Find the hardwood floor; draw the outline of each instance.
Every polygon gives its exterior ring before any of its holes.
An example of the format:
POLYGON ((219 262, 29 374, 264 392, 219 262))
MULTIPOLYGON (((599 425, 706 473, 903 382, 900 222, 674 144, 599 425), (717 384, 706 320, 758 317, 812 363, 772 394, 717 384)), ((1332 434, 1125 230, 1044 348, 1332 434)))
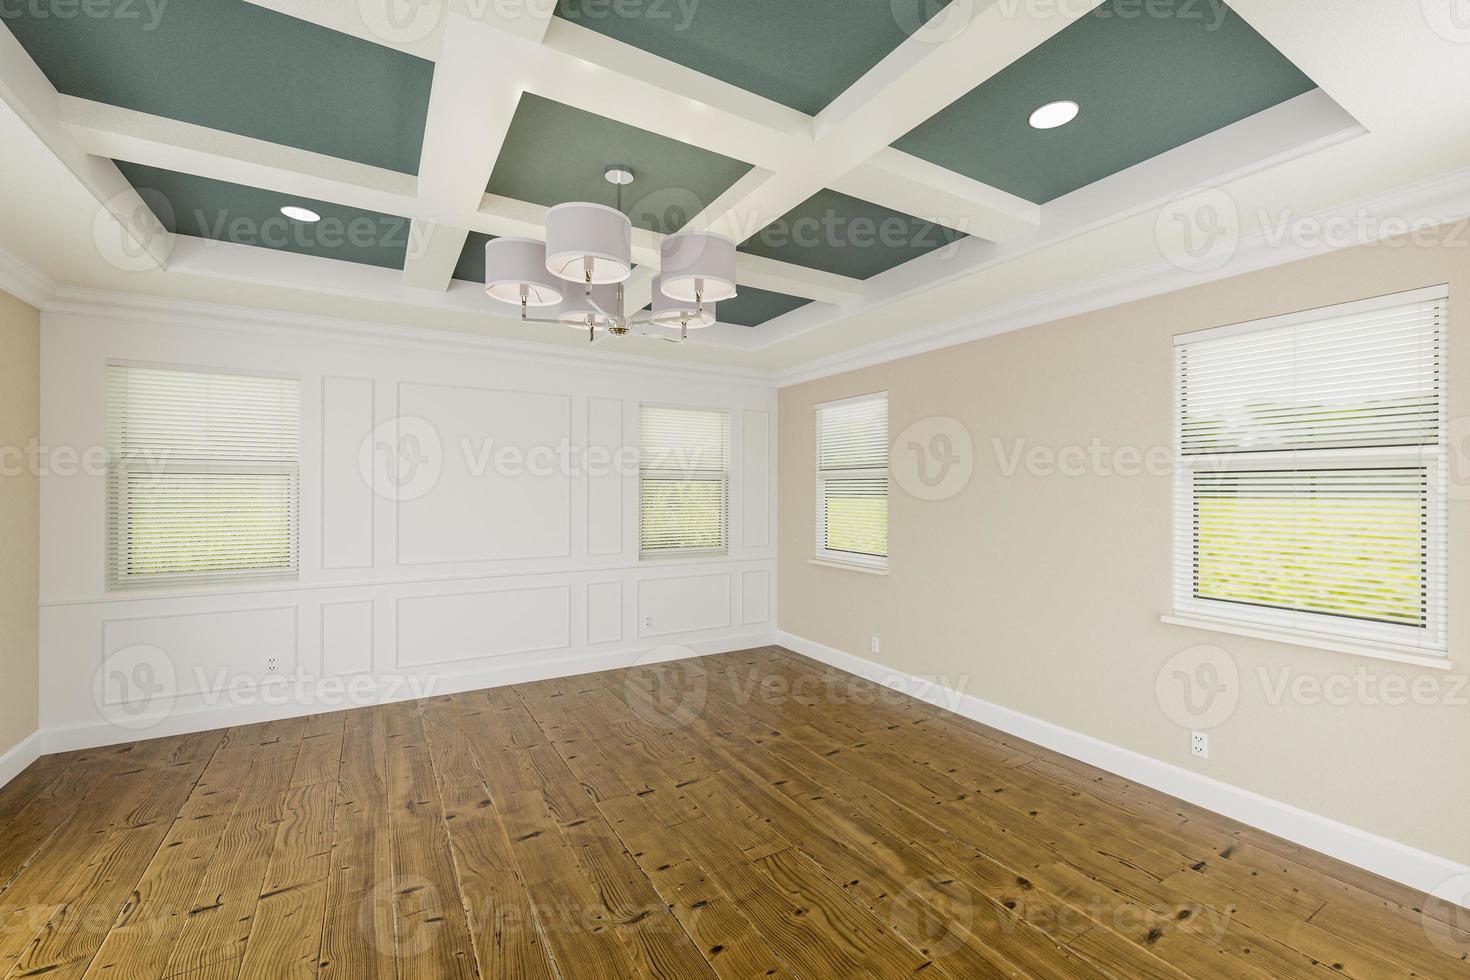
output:
POLYGON ((1398 885, 774 647, 65 754, 39 759, 0 793, 0 977, 362 978, 841 977, 1424 977, 1470 976, 1470 933, 1456 929, 1454 911, 1398 885))

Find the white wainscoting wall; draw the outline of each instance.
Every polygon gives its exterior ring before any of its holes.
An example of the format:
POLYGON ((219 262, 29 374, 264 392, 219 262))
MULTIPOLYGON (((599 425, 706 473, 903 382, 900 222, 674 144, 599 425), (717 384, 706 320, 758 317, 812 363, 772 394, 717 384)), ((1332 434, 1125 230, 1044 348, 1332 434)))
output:
POLYGON ((536 354, 458 337, 328 328, 319 323, 195 307, 133 306, 45 314, 42 331, 42 444, 64 453, 42 478, 41 722, 47 752, 343 707, 318 693, 320 677, 339 678, 382 700, 477 688, 770 642, 775 616, 775 389, 768 383, 717 370, 666 369, 619 355, 611 342, 584 356, 536 354), (105 443, 104 365, 114 359, 211 369, 286 372, 301 378, 300 579, 178 591, 108 591, 105 572, 105 477, 96 467, 61 465, 105 443), (726 557, 639 561, 637 473, 594 464, 506 473, 492 462, 495 449, 571 446, 576 458, 595 446, 608 458, 637 445, 640 401, 726 410, 731 418, 730 531, 726 557), (91 684, 107 656, 139 645, 164 651, 174 672, 163 695, 152 697, 146 725, 119 724, 118 694, 91 684), (436 475, 391 479, 382 448, 412 434, 436 475), (315 704, 280 695, 282 679, 308 678, 315 704))

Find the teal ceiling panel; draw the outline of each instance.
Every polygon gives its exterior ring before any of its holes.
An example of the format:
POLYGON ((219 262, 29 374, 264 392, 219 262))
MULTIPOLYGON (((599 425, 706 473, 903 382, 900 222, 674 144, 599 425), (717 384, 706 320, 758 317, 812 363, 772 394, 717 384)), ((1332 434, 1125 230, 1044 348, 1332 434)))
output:
POLYGON ((117 165, 165 228, 176 234, 287 251, 402 270, 408 246, 410 222, 407 218, 357 209, 203 177, 121 162, 117 165), (279 212, 283 205, 297 205, 316 212, 322 220, 312 223, 288 219, 279 212))
POLYGON ((433 70, 433 63, 240 0, 196 0, 138 3, 101 5, 107 16, 88 16, 88 4, 67 4, 72 16, 58 16, 61 4, 16 4, 6 8, 4 23, 61 93, 405 173, 417 173, 433 70))
POLYGON ((488 193, 549 206, 573 200, 615 205, 618 189, 603 178, 608 164, 626 164, 634 172, 635 181, 622 189, 622 205, 636 226, 663 233, 675 232, 751 169, 749 164, 527 93, 522 95, 487 188, 488 193))
POLYGON ((559 0, 556 16, 813 116, 932 18, 940 16, 950 0, 727 0, 705 3, 695 0, 559 0))
POLYGON ((865 279, 964 238, 963 232, 892 210, 826 188, 743 242, 739 251, 858 279, 865 279))
POLYGON ((485 281, 485 245, 494 237, 480 232, 470 232, 456 264, 453 274, 454 279, 483 285, 485 281))
POLYGON ((1045 203, 1313 89, 1314 83, 1221 0, 1110 0, 896 141, 895 148, 1037 203, 1045 203), (1028 119, 1036 108, 1059 99, 1078 102, 1081 112, 1073 122, 1053 130, 1033 130, 1028 119))
POLYGON ((801 298, 739 284, 736 298, 718 303, 716 313, 720 322, 750 327, 757 326, 769 320, 806 305, 811 301, 801 298))

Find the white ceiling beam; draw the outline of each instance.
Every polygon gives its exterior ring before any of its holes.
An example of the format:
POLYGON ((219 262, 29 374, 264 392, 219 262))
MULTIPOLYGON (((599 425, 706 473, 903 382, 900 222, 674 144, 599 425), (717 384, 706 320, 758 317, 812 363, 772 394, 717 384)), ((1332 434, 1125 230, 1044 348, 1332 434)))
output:
MULTIPOLYGON (((830 152, 814 143, 818 120, 767 99, 574 24, 557 19, 549 31, 533 75, 517 81, 537 94, 753 164, 762 171, 746 175, 746 188, 752 191, 771 175, 830 152)), ((850 163, 827 169, 847 173, 852 190, 842 191, 879 205, 995 240, 1020 234, 1040 222, 1037 206, 992 187, 891 149, 883 142, 866 159, 857 153, 850 163)), ((739 238, 752 233, 790 209, 771 214, 765 209, 735 206, 750 195, 727 193, 711 204, 696 226, 718 222, 718 230, 739 238)), ((927 118, 921 108, 906 120, 890 142, 927 118)), ((905 44, 928 49, 932 44, 911 39, 905 44)), ((794 202, 792 207, 820 188, 820 184, 794 202)), ((839 190, 835 178, 826 185, 839 190)))
MULTIPOLYGON (((147 165, 413 219, 410 241, 426 249, 416 264, 437 259, 443 285, 421 285, 438 281, 425 270, 413 274, 420 288, 444 288, 455 263, 442 264, 451 250, 457 260, 466 229, 500 237, 543 237, 545 206, 483 193, 484 182, 479 183, 479 198, 471 209, 437 209, 416 195, 413 176, 134 111, 66 96, 57 96, 58 117, 67 134, 83 153, 147 165), (452 240, 436 247, 430 241, 442 234, 452 240)), ((751 256, 741 256, 736 277, 744 284, 826 302, 844 302, 861 294, 861 281, 751 256)), ((637 228, 634 235, 634 258, 639 264, 657 264, 660 236, 637 228)))
MULTIPOLYGON (((444 33, 444 55, 428 44, 385 39, 411 34, 408 25, 396 33, 367 30, 353 0, 251 0, 263 6, 428 57, 446 58, 454 45, 461 48, 481 44, 480 63, 498 82, 465 89, 488 100, 497 89, 518 93, 523 90, 776 172, 815 154, 816 121, 808 115, 563 19, 552 18, 543 26, 540 46, 518 44, 526 35, 505 26, 522 21, 513 15, 518 3, 535 4, 544 0, 456 1, 448 21, 492 23, 489 8, 501 8, 498 34, 481 33, 471 39, 458 29, 444 33)), ((847 177, 848 193, 876 204, 995 240, 1022 232, 1038 220, 1036 207, 981 183, 886 148, 869 160, 859 160, 847 177)), ((720 225, 729 234, 765 217, 766 224, 778 216, 748 209, 720 225)), ((706 222, 726 213, 739 197, 708 207, 706 222)), ((905 43, 919 52, 935 46, 921 38, 905 43)), ((915 112, 898 135, 925 119, 915 112)))
MULTIPOLYGON (((557 18, 549 28, 538 57, 514 83, 538 95, 766 169, 782 167, 810 151, 813 120, 810 116, 568 21, 557 18)), ((504 44, 493 53, 499 57, 504 44)))
POLYGON ((418 206, 414 176, 118 107, 67 96, 56 97, 60 120, 79 150, 95 156, 126 161, 404 217, 432 217, 433 213, 418 206))
POLYGON ((403 270, 404 284, 417 289, 444 291, 453 279, 453 273, 468 237, 468 230, 439 225, 424 219, 412 219, 403 270))
POLYGON ((738 253, 736 267, 736 279, 739 284, 784 294, 838 305, 860 297, 863 293, 864 283, 859 280, 747 253, 738 253))
MULTIPOLYGON (((911 36, 829 105, 815 119, 812 151, 775 173, 728 213, 723 225, 761 226, 779 218, 822 188, 831 186, 890 147, 891 143, 1094 9, 1102 0, 1085 0, 1072 4, 1016 5, 996 3, 954 12, 953 17, 969 16, 948 40, 938 41, 922 32, 911 36)), ((883 185, 875 179, 867 183, 878 189, 883 185)))
POLYGON ((93 240, 106 259, 116 267, 138 271, 166 268, 174 237, 161 224, 111 160, 91 156, 78 147, 64 127, 59 111, 60 96, 10 31, 0 23, 0 98, 97 200, 99 211, 111 216, 113 223, 106 234, 94 225, 93 240))
POLYGON ((865 163, 833 181, 830 185, 837 191, 910 215, 992 241, 1008 240, 1038 227, 1041 222, 1041 207, 1014 195, 886 146, 865 163))
MULTIPOLYGON (((418 171, 417 195, 420 205, 443 216, 477 210, 515 114, 520 93, 504 84, 504 73, 514 71, 515 57, 531 50, 539 35, 532 42, 518 34, 506 35, 496 28, 451 13, 434 72, 418 171), (509 56, 492 60, 482 56, 488 40, 508 39, 509 56)), ((416 288, 446 290, 467 236, 467 228, 415 218, 411 241, 421 244, 405 257, 404 282, 416 288)))
MULTIPOLYGON (((1230 8, 1371 131, 1401 126, 1405 116, 1421 112, 1438 113, 1439 105, 1423 106, 1402 97, 1400 87, 1385 78, 1402 67, 1387 53, 1404 42, 1403 33, 1390 27, 1390 11, 1378 8, 1377 0, 1328 0, 1293 0, 1292 4, 1271 0, 1232 0, 1230 8), (1372 52, 1373 58, 1344 58, 1344 52, 1372 52)), ((1468 63, 1463 46, 1451 44, 1415 45, 1412 57, 1419 71, 1429 71, 1427 61, 1436 53, 1464 66, 1468 63)), ((1452 0, 1424 0, 1422 16, 1414 23, 1427 39, 1433 37, 1430 27, 1431 6, 1456 7, 1452 0)))
POLYGON ((258 6, 428 60, 436 60, 446 37, 453 34, 452 20, 473 21, 535 43, 541 42, 554 13, 556 0, 247 0, 258 6))

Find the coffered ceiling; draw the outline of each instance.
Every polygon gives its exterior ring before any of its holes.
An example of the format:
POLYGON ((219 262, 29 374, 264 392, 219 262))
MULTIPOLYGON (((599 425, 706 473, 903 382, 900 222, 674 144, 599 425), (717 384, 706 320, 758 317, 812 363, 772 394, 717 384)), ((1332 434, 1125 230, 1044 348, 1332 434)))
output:
POLYGON ((1013 272, 1042 262, 1057 289, 1170 257, 1157 215, 1188 192, 1227 187, 1241 236, 1271 208, 1324 209, 1469 165, 1462 130, 1434 128, 1414 94, 1470 76, 1470 37, 1454 36, 1453 21, 1386 0, 1236 0, 1101 0, 808 1, 602 0, 429 0, 199 0, 178 4, 100 3, 61 17, 62 4, 39 0, 0 19, 0 131, 34 143, 35 186, 0 189, 0 213, 16 219, 0 248, 25 260, 30 240, 62 239, 33 263, 57 286, 230 297, 229 283, 250 283, 261 303, 565 345, 568 333, 514 323, 479 290, 485 241, 504 234, 540 237, 545 210, 568 199, 620 204, 636 227, 629 305, 646 304, 661 237, 686 228, 717 230, 739 241, 739 298, 720 304, 720 321, 682 348, 656 344, 656 355, 782 368, 1015 303, 1046 288, 1013 272), (62 229, 37 227, 35 194, 73 201, 99 217, 62 229), (1028 125, 1033 109, 1060 98, 1079 103, 1078 119, 1054 131, 1028 125), (627 164, 638 179, 619 196, 600 176, 606 163, 627 164), (279 216, 287 203, 316 210, 324 220, 308 227, 279 216))

